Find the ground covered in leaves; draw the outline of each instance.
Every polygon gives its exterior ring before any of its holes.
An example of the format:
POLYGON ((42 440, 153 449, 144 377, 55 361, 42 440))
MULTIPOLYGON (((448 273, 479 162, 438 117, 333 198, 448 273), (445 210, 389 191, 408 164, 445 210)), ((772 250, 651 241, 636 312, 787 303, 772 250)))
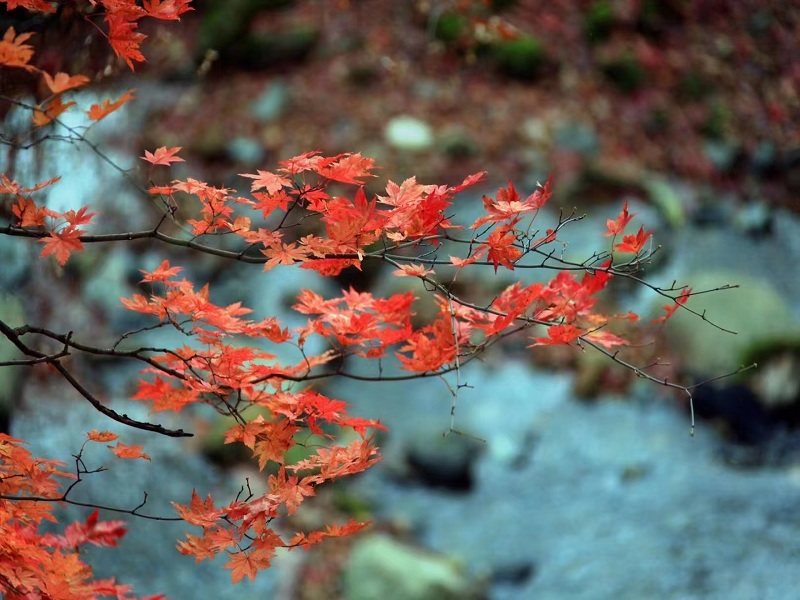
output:
POLYGON ((158 114, 154 145, 184 144, 206 159, 221 174, 230 172, 230 163, 243 160, 267 167, 281 158, 319 147, 326 152, 357 151, 376 157, 393 180, 416 174, 422 181, 452 182, 475 170, 487 170, 493 178, 531 183, 551 172, 561 189, 576 190, 579 202, 605 200, 606 191, 635 186, 652 171, 714 186, 719 192, 734 192, 738 198, 794 207, 800 186, 800 43, 800 11, 794 2, 656 1, 633 0, 478 2, 361 2, 275 2, 258 9, 240 8, 244 17, 233 35, 229 31, 236 9, 207 0, 182 25, 155 32, 150 57, 154 77, 192 82, 174 109, 158 114), (408 115, 428 127, 430 139, 412 150, 387 142, 387 122, 408 115), (218 4, 229 10, 225 29, 213 23, 218 4))

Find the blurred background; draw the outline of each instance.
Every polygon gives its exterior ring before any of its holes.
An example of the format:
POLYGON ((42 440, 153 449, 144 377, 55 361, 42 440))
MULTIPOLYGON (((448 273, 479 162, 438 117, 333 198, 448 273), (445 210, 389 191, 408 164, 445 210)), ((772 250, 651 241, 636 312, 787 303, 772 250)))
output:
MULTIPOLYGON (((560 236, 564 256, 581 261, 610 243, 602 234, 625 200, 661 249, 643 275, 653 285, 689 284, 697 291, 738 284, 740 288, 698 296, 689 305, 729 332, 682 313, 637 357, 641 365, 659 358, 662 376, 689 385, 758 362, 758 367, 696 390, 697 433, 690 438, 686 397, 642 380, 598 355, 569 348, 532 352, 513 339, 464 371, 456 414, 457 434, 448 435, 452 397, 443 382, 422 380, 395 385, 329 381, 322 391, 349 402, 353 415, 379 417, 390 429, 380 442, 385 460, 365 475, 323 493, 291 525, 312 526, 343 515, 374 520, 370 533, 283 556, 254 582, 233 587, 222 565, 197 564, 173 550, 182 528, 135 521, 121 548, 92 556, 97 573, 133 583, 138 594, 164 592, 171 598, 273 598, 287 600, 604 598, 792 599, 800 588, 800 215, 800 7, 795 1, 717 0, 499 0, 407 1, 204 0, 178 23, 144 26, 146 60, 134 77, 114 59, 98 30, 70 3, 48 18, 0 8, 0 30, 35 31, 36 64, 51 72, 85 73, 97 83, 74 97, 81 106, 136 88, 136 99, 86 134, 137 181, 168 176, 142 167, 141 150, 181 145, 186 164, 173 165, 169 177, 190 176, 246 193, 248 182, 235 174, 274 169, 277 161, 308 151, 363 153, 383 167, 366 191, 380 194, 389 180, 454 185, 473 172, 488 170, 488 185, 459 197, 454 210, 466 224, 481 210, 481 197, 512 181, 525 196, 552 174, 555 192, 539 227, 557 222, 559 212, 588 215, 560 236)), ((349 285, 381 295, 401 291, 388 269, 326 281, 298 268, 271 272, 141 242, 88 249, 58 271, 27 240, 0 236, 0 316, 14 324, 30 323, 106 341, 140 324, 117 301, 135 291, 140 272, 170 258, 198 285, 210 282, 217 303, 243 301, 259 319, 275 314, 291 327, 304 322, 289 308, 298 290, 306 286, 330 296, 349 285)), ((209 413, 160 418, 161 423, 193 427, 199 440, 188 445, 140 432, 126 432, 126 442, 145 444, 153 464, 117 464, 80 485, 80 498, 133 508, 147 489, 152 513, 171 514, 169 500, 187 501, 192 489, 233 497, 254 466, 221 446, 222 424, 209 413)), ((62 175, 47 204, 62 211, 88 204, 102 215, 103 232, 151 228, 160 214, 127 180, 86 147, 50 140, 29 149, 0 145, 0 171, 27 184, 62 175)), ((110 425, 62 384, 36 372, 0 372, 4 426, 42 455, 71 461, 87 430, 110 425)), ((147 408, 129 403, 136 366, 98 361, 75 365, 99 393, 132 417, 148 418, 147 408)), ((634 310, 648 319, 660 316, 664 299, 620 281, 603 300, 610 312, 634 310)), ((494 272, 463 272, 462 287, 486 295, 515 280, 549 279, 553 272, 494 272)), ((29 116, 0 101, 5 140, 29 129, 29 116)), ((32 91, 33 78, 0 72, 0 96, 32 91)), ((180 337, 153 333, 153 345, 181 344, 180 337)), ((85 519, 85 512, 69 509, 66 518, 85 519)), ((0 356, 14 356, 10 345, 0 343, 0 356)))

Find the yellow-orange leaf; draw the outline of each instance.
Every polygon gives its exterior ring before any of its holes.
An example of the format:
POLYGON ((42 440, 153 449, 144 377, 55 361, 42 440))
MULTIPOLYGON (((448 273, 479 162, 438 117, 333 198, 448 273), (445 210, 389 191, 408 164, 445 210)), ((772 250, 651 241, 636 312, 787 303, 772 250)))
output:
POLYGON ((32 119, 35 125, 40 127, 48 124, 54 119, 61 115, 65 111, 76 103, 73 101, 63 103, 60 96, 56 96, 51 100, 41 105, 37 105, 34 109, 32 119))
POLYGON ((88 439, 92 441, 99 442, 107 442, 116 440, 118 437, 118 435, 112 432, 108 431, 99 431, 95 429, 86 433, 88 439))
POLYGON ((129 459, 136 459, 140 458, 150 461, 150 456, 143 452, 143 447, 140 445, 127 445, 119 442, 114 446, 107 446, 118 458, 129 459))
POLYGON ((14 27, 9 27, 0 43, 0 65, 12 67, 20 67, 30 71, 37 71, 36 68, 28 64, 34 53, 33 47, 24 43, 34 34, 30 33, 24 33, 17 36, 14 27))
POLYGON ((86 111, 90 119, 97 121, 102 119, 119 108, 124 104, 134 98, 135 89, 131 89, 118 98, 116 101, 112 102, 108 99, 103 100, 101 104, 93 104, 88 111, 86 111))
POLYGON ((46 85, 50 88, 51 92, 56 95, 64 92, 68 90, 82 86, 86 84, 90 81, 88 77, 81 75, 70 76, 69 74, 62 72, 57 73, 53 78, 49 73, 45 72, 43 73, 46 85))

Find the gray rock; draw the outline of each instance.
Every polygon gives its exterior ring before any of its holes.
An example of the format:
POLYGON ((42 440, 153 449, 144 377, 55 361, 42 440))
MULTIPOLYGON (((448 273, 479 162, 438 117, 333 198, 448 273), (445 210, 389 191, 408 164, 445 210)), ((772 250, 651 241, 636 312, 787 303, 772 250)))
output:
POLYGON ((750 348, 775 340, 787 341, 797 340, 800 335, 800 324, 794 319, 786 302, 768 280, 750 277, 738 272, 713 271, 702 273, 690 273, 684 279, 692 284, 693 291, 711 290, 727 284, 738 284, 740 288, 711 292, 690 298, 686 305, 721 327, 737 333, 723 331, 706 323, 699 317, 682 310, 677 311, 669 322, 666 332, 672 343, 674 351, 681 359, 685 369, 700 376, 716 376, 731 372, 738 368, 750 348))
POLYGON ((473 467, 483 447, 481 441, 471 437, 454 433, 445 436, 439 429, 416 432, 408 441, 406 447, 406 460, 413 476, 426 485, 460 491, 467 491, 473 486, 473 467))
POLYGON ((345 600, 373 600, 381 598, 396 600, 477 600, 484 597, 478 588, 463 573, 455 561, 439 554, 414 548, 383 535, 374 535, 361 540, 352 549, 344 574, 345 600))
POLYGON ((434 137, 432 128, 425 122, 411 116, 403 115, 391 119, 387 124, 384 133, 385 138, 388 144, 398 149, 413 152, 426 150, 432 147, 434 143, 434 137))
POLYGON ((251 166, 261 163, 265 157, 265 152, 263 147, 258 141, 249 137, 239 136, 230 141, 227 148, 227 152, 231 159, 239 164, 251 166))
POLYGON ((250 112, 255 119, 263 123, 268 123, 277 120, 284 113, 289 101, 289 93, 286 84, 280 80, 271 80, 268 85, 261 94, 252 101, 250 105, 250 112))

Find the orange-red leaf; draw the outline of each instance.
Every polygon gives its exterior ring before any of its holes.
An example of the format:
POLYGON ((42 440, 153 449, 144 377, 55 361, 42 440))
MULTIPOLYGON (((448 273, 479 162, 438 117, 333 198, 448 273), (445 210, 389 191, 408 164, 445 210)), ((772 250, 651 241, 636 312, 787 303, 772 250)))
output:
POLYGON ((183 162, 185 160, 175 155, 180 151, 182 147, 177 147, 167 148, 163 145, 153 153, 145 150, 145 155, 140 158, 154 165, 159 165, 170 166, 170 162, 183 162))
POLYGON ((41 256, 45 257, 53 254, 60 265, 64 267, 72 251, 79 251, 83 249, 82 243, 79 239, 82 231, 71 226, 69 226, 59 231, 51 232, 49 236, 39 239, 38 242, 46 244, 41 252, 41 256))
POLYGON ((533 345, 554 345, 567 344, 573 341, 584 333, 580 328, 572 324, 564 324, 560 325, 553 325, 548 328, 548 337, 540 337, 534 338, 535 342, 533 345))
POLYGON ((207 529, 215 525, 224 512, 222 509, 215 508, 211 494, 207 495, 205 500, 202 501, 196 490, 193 490, 190 506, 182 505, 174 502, 172 503, 181 518, 191 524, 207 529))
POLYGON ((113 50, 117 56, 123 58, 131 70, 134 70, 134 62, 143 62, 145 59, 139 49, 140 45, 147 36, 137 31, 137 23, 131 19, 130 13, 118 12, 109 12, 104 16, 109 28, 108 38, 113 50))
POLYGON ((255 180, 251 185, 251 193, 261 189, 266 189, 268 194, 275 194, 280 191, 285 187, 292 187, 292 182, 289 178, 266 171, 258 170, 256 174, 240 174, 240 176, 255 180))
POLYGON ((86 433, 88 439, 92 441, 99 442, 107 442, 116 440, 118 437, 118 435, 112 432, 108 431, 99 431, 95 429, 86 433))
POLYGON ((75 105, 75 101, 63 103, 60 96, 56 96, 49 101, 35 107, 32 114, 32 120, 35 125, 40 127, 48 124, 54 119, 61 115, 65 111, 72 106, 75 105))
POLYGON ((692 288, 686 287, 677 298, 675 298, 673 304, 669 304, 662 306, 666 314, 661 317, 652 321, 655 323, 662 323, 667 321, 679 309, 681 305, 685 305, 692 293, 692 288))
POLYGON ((257 561, 254 552, 246 553, 243 551, 232 554, 230 559, 225 565, 226 568, 231 569, 231 577, 234 584, 239 582, 245 577, 254 580, 259 570, 269 566, 269 560, 265 561, 257 561))
POLYGON ((129 459, 137 459, 141 458, 150 461, 150 456, 143 452, 143 447, 140 445, 127 445, 119 442, 114 446, 107 446, 118 458, 129 459))
POLYGON ((652 230, 645 232, 642 225, 636 235, 627 235, 623 237, 622 243, 614 245, 614 249, 619 252, 638 254, 643 248, 646 242, 652 234, 652 230))
MULTIPOLYGON (((34 53, 32 46, 24 43, 32 37, 33 33, 25 33, 17 35, 13 27, 9 27, 0 41, 0 65, 12 67, 20 67, 32 72, 38 69, 28 64, 34 53)), ((13 8, 9 4, 9 9, 13 8)))
POLYGON ((88 111, 86 111, 90 119, 98 121, 115 111, 127 102, 134 98, 133 92, 136 90, 132 89, 126 92, 115 101, 113 102, 109 99, 103 100, 101 104, 93 104, 88 111))
POLYGON ((163 20, 180 20, 180 15, 188 11, 195 10, 189 6, 191 0, 144 0, 143 7, 149 16, 155 18, 163 20))
POLYGON ((406 264, 401 266, 392 272, 392 276, 402 277, 406 276, 421 277, 426 276, 434 272, 432 269, 427 269, 424 265, 416 264, 406 264))
POLYGON ((45 82, 53 94, 59 94, 71 89, 85 85, 90 81, 89 78, 83 75, 77 75, 71 76, 63 72, 58 73, 52 78, 49 73, 43 72, 45 82))
POLYGON ((616 218, 615 220, 607 219, 607 227, 608 231, 603 235, 607 236, 614 236, 622 234, 627 225, 635 215, 628 213, 628 206, 627 201, 625 201, 622 210, 616 218))
POLYGON ((18 7, 22 7, 33 12, 54 13, 56 10, 56 3, 45 0, 5 0, 8 10, 12 10, 18 7))
POLYGON ((374 159, 362 157, 360 153, 342 155, 334 162, 319 169, 319 174, 326 178, 344 183, 357 184, 364 184, 364 177, 370 177, 374 176, 370 171, 374 165, 374 159))

